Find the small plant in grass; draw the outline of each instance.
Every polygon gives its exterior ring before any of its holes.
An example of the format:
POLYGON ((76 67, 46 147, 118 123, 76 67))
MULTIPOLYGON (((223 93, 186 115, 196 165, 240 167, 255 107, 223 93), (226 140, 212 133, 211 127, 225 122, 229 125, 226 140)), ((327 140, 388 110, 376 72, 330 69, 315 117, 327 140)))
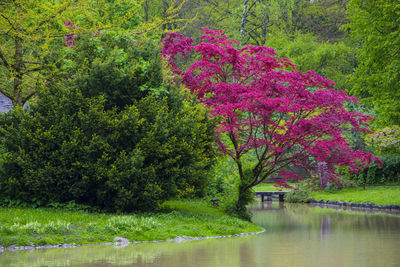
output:
POLYGON ((357 182, 353 180, 346 177, 342 177, 341 180, 341 184, 343 187, 344 188, 353 188, 357 187, 357 182))

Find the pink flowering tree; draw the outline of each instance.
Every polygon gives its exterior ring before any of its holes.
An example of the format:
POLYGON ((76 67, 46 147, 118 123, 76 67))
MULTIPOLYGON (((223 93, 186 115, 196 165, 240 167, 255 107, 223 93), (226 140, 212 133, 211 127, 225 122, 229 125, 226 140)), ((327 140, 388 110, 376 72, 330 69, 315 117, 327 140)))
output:
POLYGON ((347 101, 357 101, 354 97, 348 96, 345 92, 333 90, 334 82, 326 79, 311 71, 304 73, 295 70, 295 65, 287 59, 279 58, 272 48, 246 45, 240 49, 237 41, 228 39, 221 31, 213 31, 205 28, 198 44, 178 33, 170 33, 163 41, 162 53, 179 80, 197 96, 198 100, 210 108, 211 115, 219 118, 219 123, 216 129, 219 149, 225 154, 230 156, 236 164, 240 180, 237 208, 243 209, 250 199, 251 188, 277 173, 284 178, 279 182, 285 186, 288 179, 300 179, 297 175, 288 171, 288 166, 302 166, 313 172, 318 174, 318 162, 326 162, 325 175, 329 182, 334 183, 339 181, 335 171, 337 166, 349 166, 351 171, 355 172, 367 166, 374 160, 380 161, 368 152, 351 150, 348 142, 343 137, 346 131, 354 131, 369 132, 367 122, 373 118, 358 112, 349 112, 343 104, 347 101), (186 69, 179 68, 178 59, 192 56, 196 60, 186 69))

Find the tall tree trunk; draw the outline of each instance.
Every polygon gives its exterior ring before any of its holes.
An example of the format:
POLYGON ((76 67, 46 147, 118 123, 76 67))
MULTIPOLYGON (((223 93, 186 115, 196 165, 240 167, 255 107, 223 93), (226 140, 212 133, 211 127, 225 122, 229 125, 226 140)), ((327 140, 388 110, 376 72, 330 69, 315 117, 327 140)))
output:
POLYGON ((19 37, 15 37, 15 47, 14 64, 15 62, 14 69, 14 78, 13 95, 13 99, 11 99, 15 107, 16 106, 22 106, 24 101, 22 94, 22 90, 23 68, 23 54, 22 39, 19 37))
MULTIPOLYGON (((166 14, 169 7, 169 2, 168 4, 166 0, 163 0, 163 18, 165 22, 167 19, 167 14, 166 14)), ((164 23, 162 27, 163 27, 163 30, 170 30, 172 29, 171 24, 172 23, 164 23)))
POLYGON ((149 18, 149 8, 148 1, 145 1, 143 4, 144 13, 144 17, 143 18, 145 22, 147 22, 149 18))
POLYGON ((245 40, 244 39, 245 29, 247 17, 247 12, 248 0, 244 0, 243 5, 243 9, 241 22, 240 35, 241 41, 245 40))

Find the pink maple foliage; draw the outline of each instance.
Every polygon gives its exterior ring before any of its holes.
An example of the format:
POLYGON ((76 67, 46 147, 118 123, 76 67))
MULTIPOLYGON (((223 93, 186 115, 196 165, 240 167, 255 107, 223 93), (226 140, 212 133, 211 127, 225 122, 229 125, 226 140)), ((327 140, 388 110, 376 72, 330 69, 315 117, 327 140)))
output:
POLYGON ((302 166, 318 174, 317 162, 326 162, 326 175, 331 182, 338 182, 338 177, 335 173, 336 166, 349 166, 351 171, 356 172, 365 167, 375 160, 380 162, 378 158, 364 151, 353 151, 344 137, 346 131, 369 132, 367 122, 373 118, 358 112, 351 112, 346 109, 345 102, 358 100, 342 91, 333 89, 334 83, 311 70, 304 73, 295 70, 295 66, 290 60, 278 57, 273 48, 246 45, 238 49, 238 42, 227 38, 222 31, 215 31, 203 28, 204 34, 198 43, 178 33, 170 33, 163 41, 162 53, 172 70, 200 101, 210 108, 211 115, 219 117, 219 123, 216 128, 218 145, 221 151, 233 158, 236 163, 243 184, 241 190, 247 190, 271 176, 280 173, 284 178, 281 183, 298 176, 286 170, 289 165, 302 166), (196 59, 193 64, 183 70, 178 67, 177 55, 196 59), (249 166, 244 166, 242 157, 247 154, 253 159, 249 166))

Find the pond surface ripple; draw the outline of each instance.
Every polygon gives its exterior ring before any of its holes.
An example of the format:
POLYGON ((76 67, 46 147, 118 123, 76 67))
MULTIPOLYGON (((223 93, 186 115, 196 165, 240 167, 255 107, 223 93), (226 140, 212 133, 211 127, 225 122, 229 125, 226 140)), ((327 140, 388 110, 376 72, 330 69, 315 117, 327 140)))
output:
POLYGON ((353 211, 348 211, 302 205, 286 204, 274 202, 266 202, 250 207, 254 214, 253 221, 265 228, 266 232, 259 235, 253 236, 206 240, 134 244, 125 247, 103 246, 86 246, 71 248, 48 249, 21 251, 6 251, 0 254, 0 266, 110 266, 227 266, 231 267, 258 266, 361 266, 400 266, 400 216, 387 214, 369 214, 353 211))

